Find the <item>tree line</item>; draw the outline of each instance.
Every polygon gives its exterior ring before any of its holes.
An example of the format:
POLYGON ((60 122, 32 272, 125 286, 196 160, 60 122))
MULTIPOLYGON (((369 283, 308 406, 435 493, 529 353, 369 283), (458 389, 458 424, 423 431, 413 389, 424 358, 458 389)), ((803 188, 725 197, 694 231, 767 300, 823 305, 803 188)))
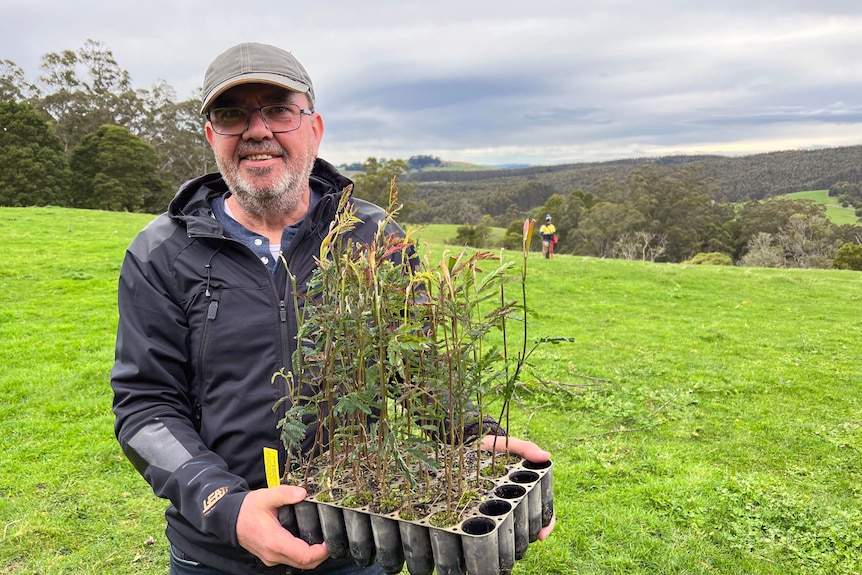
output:
MULTIPOLYGON (((481 195, 489 191, 502 190, 506 192, 522 187, 528 182, 538 182, 560 189, 584 189, 604 179, 617 179, 640 167, 648 165, 678 170, 685 166, 697 167, 703 176, 717 182, 713 192, 718 199, 736 202, 759 199, 801 191, 828 189, 838 182, 862 183, 862 145, 810 150, 789 150, 735 157, 700 155, 690 155, 644 158, 512 169, 445 171, 426 170, 413 172, 408 177, 419 186, 419 195, 444 194, 456 195, 459 188, 467 185, 481 195)), ((440 202, 430 207, 435 208, 447 202, 440 202)))
POLYGON ((180 101, 168 83, 160 82, 148 90, 132 88, 129 74, 117 64, 110 50, 99 42, 88 40, 81 49, 46 54, 41 58, 40 75, 35 83, 28 82, 22 69, 10 60, 0 60, 0 151, 7 160, 0 167, 0 205, 54 205, 107 210, 156 211, 163 210, 178 184, 195 176, 215 169, 215 164, 203 133, 203 119, 199 113, 199 96, 180 101))

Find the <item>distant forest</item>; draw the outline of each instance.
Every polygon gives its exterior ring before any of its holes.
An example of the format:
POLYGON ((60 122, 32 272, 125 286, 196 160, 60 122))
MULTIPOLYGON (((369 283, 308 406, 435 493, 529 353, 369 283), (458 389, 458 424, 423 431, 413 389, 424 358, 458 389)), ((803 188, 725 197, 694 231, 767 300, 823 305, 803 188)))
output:
POLYGON ((862 184, 862 145, 804 151, 798 150, 782 151, 738 157, 712 156, 676 156, 630 159, 591 163, 582 163, 503 170, 442 171, 433 169, 414 170, 405 175, 405 180, 416 185, 415 199, 424 203, 424 209, 416 214, 417 220, 425 222, 470 223, 464 219, 478 213, 499 217, 513 205, 522 210, 530 210, 541 205, 554 194, 565 194, 578 190, 598 195, 604 184, 623 179, 634 170, 646 166, 655 166, 674 172, 685 168, 696 170, 700 178, 713 183, 708 189, 714 200, 734 203, 763 199, 801 191, 829 189, 840 182, 862 184))
MULTIPOLYGON (((492 227, 507 228, 502 247, 518 249, 525 217, 542 222, 550 215, 559 240, 556 253, 650 261, 777 267, 829 267, 862 270, 862 223, 838 225, 828 219, 825 205, 807 199, 787 198, 788 193, 825 189, 836 202, 862 218, 862 145, 806 151, 788 151, 739 157, 707 156, 677 156, 501 170, 462 170, 433 167, 415 169, 414 157, 402 164, 401 183, 411 223, 459 223, 454 243, 488 248, 492 227)), ((366 173, 357 175, 358 185, 369 173, 379 173, 382 167, 398 167, 391 162, 363 164, 366 173)))

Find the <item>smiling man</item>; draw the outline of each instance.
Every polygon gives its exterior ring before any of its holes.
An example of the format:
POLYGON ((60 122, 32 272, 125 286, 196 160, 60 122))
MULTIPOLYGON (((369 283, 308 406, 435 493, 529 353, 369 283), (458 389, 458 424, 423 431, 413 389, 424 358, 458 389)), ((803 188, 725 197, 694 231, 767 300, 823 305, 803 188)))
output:
MULTIPOLYGON (((286 458, 277 425, 285 410, 272 410, 277 401, 288 394, 285 377, 273 384, 273 373, 290 370, 297 332, 293 288, 304 289, 316 266, 315 257, 334 220, 341 196, 351 182, 317 155, 324 129, 322 117, 315 111, 313 85, 304 67, 288 52, 269 45, 247 43, 230 48, 214 60, 204 76, 202 111, 207 120, 205 130, 220 171, 185 183, 164 213, 141 232, 128 248, 120 276, 118 298, 120 316, 112 381, 117 436, 124 452, 158 495, 169 500, 166 533, 171 545, 170 575, 261 575, 273 573, 382 574, 379 565, 362 568, 350 559, 331 560, 324 544, 309 545, 281 527, 277 509, 305 498, 303 488, 267 484, 264 452, 277 452, 282 463, 286 458)), ((359 222, 347 239, 368 244, 385 214, 378 206, 353 198, 359 222)), ((540 463, 550 455, 531 443, 511 439, 509 450, 540 463)), ((302 448, 310 451, 315 440, 316 423, 309 430, 302 448)), ((404 233, 393 224, 388 233, 404 233)))

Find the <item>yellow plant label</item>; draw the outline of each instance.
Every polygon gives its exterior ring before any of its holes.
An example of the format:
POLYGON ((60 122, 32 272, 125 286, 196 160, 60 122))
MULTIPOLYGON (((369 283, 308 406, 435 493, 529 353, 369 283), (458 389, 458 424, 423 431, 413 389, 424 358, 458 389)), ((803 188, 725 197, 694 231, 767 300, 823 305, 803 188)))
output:
POLYGON ((264 447, 263 451, 266 479, 268 487, 273 487, 279 485, 280 481, 278 451, 274 449, 264 447))

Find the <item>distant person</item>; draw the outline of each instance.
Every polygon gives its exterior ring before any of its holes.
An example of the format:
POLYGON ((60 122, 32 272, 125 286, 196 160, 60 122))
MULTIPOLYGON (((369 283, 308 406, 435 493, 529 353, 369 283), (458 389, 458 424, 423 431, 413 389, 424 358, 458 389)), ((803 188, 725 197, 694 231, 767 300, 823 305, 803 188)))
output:
MULTIPOLYGON (((301 501, 307 495, 302 488, 285 485, 267 486, 263 449, 274 449, 286 460, 274 405, 288 390, 272 383, 273 373, 290 370, 298 326, 292 288, 304 289, 316 267, 315 259, 333 222, 343 191, 352 182, 317 155, 324 129, 309 74, 291 53, 265 44, 247 43, 230 48, 213 61, 204 76, 201 113, 206 117, 205 132, 220 171, 183 184, 166 211, 137 235, 127 250, 120 275, 118 295, 119 321, 111 383, 114 393, 115 430, 122 450, 159 496, 168 499, 166 535, 170 543, 170 575, 282 575, 290 573, 383 575, 378 564, 363 569, 351 559, 331 560, 324 544, 309 545, 283 528, 276 517, 279 507, 301 501)), ((379 206, 353 198, 359 221, 349 241, 369 243, 386 213, 379 206)), ((531 442, 510 438, 509 451, 541 464, 551 456, 531 442)), ((314 446, 314 425, 302 446, 307 450, 314 446)), ((553 527, 553 521, 538 536, 543 539, 553 527)), ((393 223, 391 233, 404 234, 393 223)))
POLYGON ((545 218, 545 223, 541 226, 539 231, 542 241, 542 254, 545 259, 553 259, 554 247, 558 240, 555 227, 552 222, 552 218, 549 213, 545 218))

